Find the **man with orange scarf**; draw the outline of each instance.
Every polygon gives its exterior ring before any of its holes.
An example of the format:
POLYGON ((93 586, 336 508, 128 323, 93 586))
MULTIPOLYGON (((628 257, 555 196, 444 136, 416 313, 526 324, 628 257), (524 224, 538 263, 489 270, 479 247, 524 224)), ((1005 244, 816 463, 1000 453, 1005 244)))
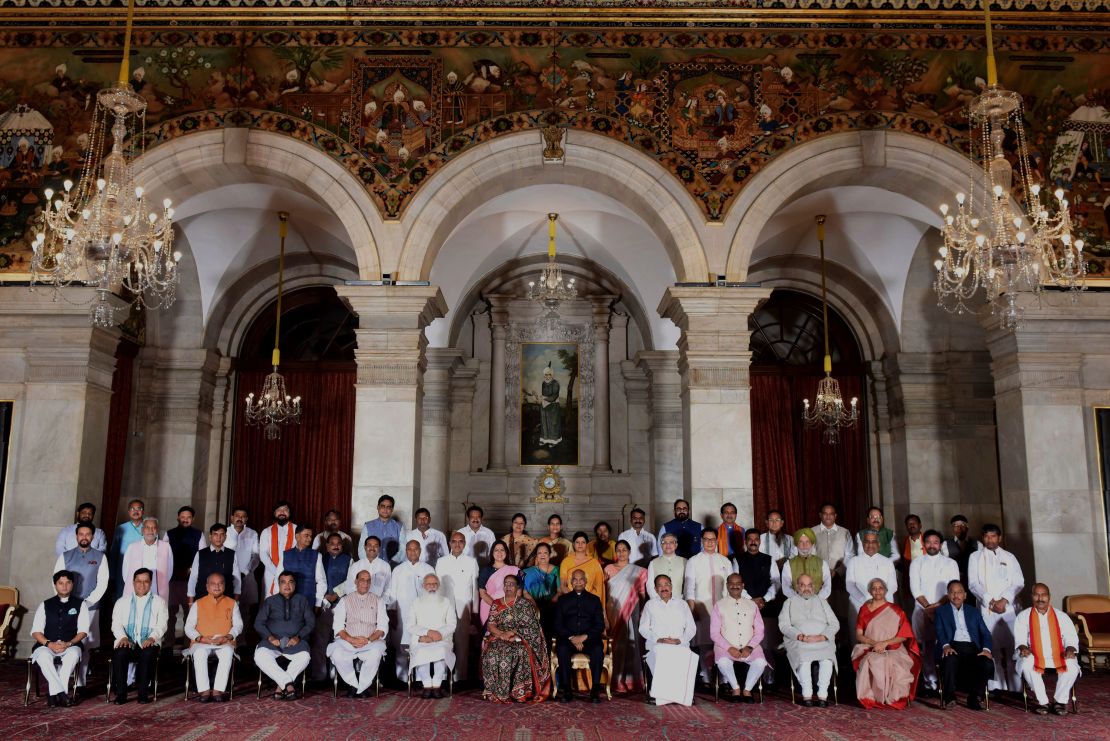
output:
POLYGON ((1015 658, 1019 665, 1024 682, 1031 687, 1039 705, 1033 711, 1044 716, 1050 711, 1056 715, 1063 715, 1073 687, 1080 673, 1077 657, 1079 641, 1074 625, 1069 617, 1052 606, 1049 588, 1044 583, 1036 583, 1032 593, 1033 607, 1025 609, 1017 616, 1014 626, 1015 641, 1018 645, 1015 658), (1057 676, 1053 705, 1049 706, 1043 675, 1046 669, 1055 669, 1057 676))
POLYGON ((745 551, 745 529, 736 522, 738 510, 733 503, 725 503, 720 509, 722 523, 717 529, 717 541, 719 554, 730 559, 736 558, 745 551))
POLYGON ((284 553, 294 547, 296 526, 291 520, 291 508, 287 501, 278 501, 272 511, 274 522, 259 534, 259 558, 264 567, 263 590, 263 599, 278 593, 278 576, 284 569, 284 553))

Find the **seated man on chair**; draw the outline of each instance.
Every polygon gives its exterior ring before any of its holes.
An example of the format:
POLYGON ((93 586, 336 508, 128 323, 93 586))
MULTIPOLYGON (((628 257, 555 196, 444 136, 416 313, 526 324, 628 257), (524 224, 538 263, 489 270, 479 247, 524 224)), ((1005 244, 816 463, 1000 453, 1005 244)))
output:
POLYGON ((278 688, 273 695, 274 699, 289 700, 297 699, 299 694, 294 681, 310 664, 309 638, 314 630, 315 618, 313 601, 304 595, 296 593, 296 577, 292 572, 284 571, 278 575, 278 593, 267 598, 260 607, 253 627, 262 638, 254 653, 254 660, 259 669, 275 682, 278 688), (279 656, 284 656, 288 662, 286 669, 282 669, 277 662, 279 656))
POLYGON ((958 580, 951 580, 946 587, 948 604, 937 606, 934 615, 936 642, 935 654, 943 687, 942 704, 946 709, 954 706, 958 677, 970 678, 970 689, 967 701, 968 709, 983 710, 981 699, 985 694, 988 680, 994 675, 994 660, 992 656, 992 639, 980 612, 966 604, 967 594, 963 584, 958 580))
POLYGON ((1033 607, 1023 610, 1015 619, 1014 634, 1017 645, 1016 656, 1024 682, 1032 689, 1038 704, 1034 711, 1042 715, 1050 711, 1056 716, 1064 713, 1074 684, 1080 673, 1077 657, 1079 643, 1076 630, 1069 616, 1052 606, 1049 588, 1044 583, 1036 583, 1032 593, 1033 607), (1057 678, 1053 704, 1049 706, 1043 676, 1045 669, 1055 669, 1057 678))
POLYGON ((559 699, 563 702, 573 701, 573 681, 572 658, 575 653, 584 653, 589 657, 591 677, 591 702, 600 703, 601 684, 600 679, 603 657, 602 637, 605 627, 605 621, 601 600, 596 596, 586 591, 586 576, 584 570, 576 569, 571 575, 571 591, 563 595, 555 602, 554 628, 558 661, 558 686, 563 691, 559 699))
POLYGON ((372 577, 368 569, 361 569, 355 577, 355 591, 347 593, 335 606, 333 619, 334 641, 327 647, 327 655, 332 661, 336 670, 348 686, 347 697, 366 696, 377 675, 382 657, 386 649, 385 637, 388 633, 389 619, 385 604, 371 589, 372 577), (361 670, 356 674, 354 664, 356 659, 361 661, 361 670))
POLYGON ((184 631, 191 642, 190 649, 197 688, 201 702, 224 702, 227 698, 225 692, 232 667, 237 638, 243 630, 243 624, 236 600, 224 593, 226 585, 224 576, 218 572, 212 572, 207 577, 205 586, 206 594, 190 606, 184 631), (209 681, 208 658, 210 654, 215 654, 217 661, 215 686, 209 681))
POLYGON ((423 685, 422 698, 427 699, 438 699, 444 697, 440 687, 448 672, 453 671, 455 662, 454 647, 454 635, 457 619, 453 603, 439 593, 439 578, 434 574, 427 574, 422 581, 423 593, 412 602, 410 607, 404 614, 405 632, 409 639, 409 665, 423 685))
POLYGON ((661 573, 655 577, 654 589, 658 596, 650 599, 642 609, 639 630, 648 652, 645 659, 652 677, 648 696, 657 706, 675 702, 688 706, 692 704, 699 659, 698 654, 690 650, 689 644, 697 632, 692 612, 686 602, 673 595, 671 578, 661 573))
POLYGON ((794 593, 784 604, 779 615, 778 622, 784 641, 787 659, 800 685, 803 707, 827 707, 829 687, 836 659, 835 637, 839 629, 839 621, 826 600, 818 595, 813 576, 802 572, 796 579, 794 593), (813 692, 812 672, 814 662, 818 667, 816 698, 813 692))
POLYGON ((767 664, 761 645, 764 634, 764 623, 757 604, 745 594, 743 577, 739 574, 730 574, 726 581, 727 596, 717 602, 711 612, 710 634, 714 644, 714 656, 717 669, 732 688, 731 702, 755 702, 751 691, 759 681, 767 664), (737 661, 748 665, 744 688, 741 692, 734 665, 737 661))
POLYGON ((90 634, 89 615, 86 605, 72 594, 75 581, 74 573, 62 569, 52 576, 56 595, 39 604, 32 622, 31 634, 38 645, 31 654, 32 660, 37 664, 48 684, 49 689, 48 706, 53 707, 69 707, 71 703, 67 690, 70 679, 82 656, 81 643, 90 634), (60 668, 55 667, 55 659, 60 659, 60 668))
POLYGON ((168 629, 168 608, 165 600, 152 592, 153 572, 145 567, 135 571, 132 582, 132 594, 124 596, 116 602, 113 609, 111 629, 115 640, 112 658, 112 685, 116 691, 116 705, 127 703, 129 666, 133 661, 136 665, 135 677, 139 704, 145 704, 151 701, 148 693, 162 641, 168 629))

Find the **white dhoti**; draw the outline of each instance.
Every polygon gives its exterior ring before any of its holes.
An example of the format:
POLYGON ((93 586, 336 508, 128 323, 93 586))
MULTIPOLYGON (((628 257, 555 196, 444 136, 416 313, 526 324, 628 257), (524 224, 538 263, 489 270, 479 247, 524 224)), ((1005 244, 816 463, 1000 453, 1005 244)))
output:
MULTIPOLYGON (((745 680, 744 690, 751 692, 762 677, 763 673, 767 666, 767 661, 761 657, 750 657, 746 659, 742 659, 740 663, 748 664, 748 669, 745 680)), ((739 689, 739 683, 736 676, 734 661, 731 657, 723 657, 716 662, 718 670, 725 681, 734 689, 739 689)))
POLYGON ((938 683, 938 677, 935 656, 936 635, 934 613, 928 613, 920 603, 915 602, 911 620, 912 630, 921 648, 922 668, 922 674, 925 686, 933 690, 937 689, 938 683))
MULTIPOLYGON (((1057 673, 1053 702, 1066 705, 1069 701, 1072 688, 1081 673, 1077 659, 1066 659, 1066 671, 1057 673)), ((1048 698, 1043 675, 1034 669, 1035 658, 1031 655, 1020 660, 1020 671, 1025 682, 1032 690, 1038 704, 1043 706, 1048 704, 1048 698)))
POLYGON ((78 646, 70 646, 60 654, 57 654, 46 646, 39 646, 32 652, 32 658, 39 668, 47 682, 50 695, 65 694, 68 690, 68 684, 73 672, 82 658, 82 649, 78 646), (60 666, 56 666, 55 660, 60 658, 60 666))
POLYGON ((1013 657, 1015 652, 1014 626, 1016 615, 1011 602, 1004 613, 999 614, 981 606, 981 613, 992 640, 992 654, 994 658, 995 668, 994 678, 988 681, 988 690, 997 690, 1015 692, 1021 692, 1020 671, 1013 657))
POLYGON ((196 691, 203 692, 214 689, 220 692, 226 692, 230 690, 230 676, 234 654, 234 648, 230 645, 217 646, 197 643, 183 652, 191 656, 196 683, 196 691), (216 655, 216 674, 214 683, 210 681, 208 661, 210 655, 216 655))
POLYGON ((647 653, 646 660, 652 675, 652 680, 649 694, 655 700, 657 705, 676 703, 688 706, 692 705, 696 677, 698 670, 699 656, 686 646, 655 643, 647 653))
POLYGON ((425 688, 437 689, 443 681, 447 671, 453 671, 455 664, 455 653, 453 649, 454 637, 452 636, 447 639, 431 643, 419 643, 414 641, 409 648, 409 665, 416 670, 417 677, 425 688))
POLYGON ((377 675, 381 662, 386 650, 386 644, 384 639, 371 642, 360 648, 356 648, 345 640, 337 639, 328 646, 326 652, 343 681, 350 687, 361 693, 372 685, 377 675), (361 667, 356 673, 355 660, 361 661, 361 667))
POLYGON ((308 666, 312 657, 308 650, 290 654, 282 654, 273 649, 260 645, 255 650, 254 657, 255 665, 281 688, 294 684, 295 680, 308 666), (277 662, 279 656, 284 656, 288 661, 287 667, 283 670, 277 662))

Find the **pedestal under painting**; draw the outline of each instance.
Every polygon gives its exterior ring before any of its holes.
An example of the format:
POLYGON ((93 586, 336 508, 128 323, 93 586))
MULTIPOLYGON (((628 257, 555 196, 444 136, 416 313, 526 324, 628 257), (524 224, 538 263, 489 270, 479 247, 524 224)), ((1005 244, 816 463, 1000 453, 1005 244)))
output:
POLYGON ((578 343, 556 343, 534 342, 520 344, 521 392, 520 465, 577 465, 579 456, 578 443, 578 401, 574 394, 579 374, 578 343))

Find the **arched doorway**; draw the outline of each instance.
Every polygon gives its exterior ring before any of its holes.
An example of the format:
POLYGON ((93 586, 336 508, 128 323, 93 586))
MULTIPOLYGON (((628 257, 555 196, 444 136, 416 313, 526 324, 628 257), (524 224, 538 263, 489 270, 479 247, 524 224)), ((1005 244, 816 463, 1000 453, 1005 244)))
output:
POLYGON ((281 371, 290 392, 304 397, 301 425, 286 425, 279 440, 267 440, 262 429, 246 425, 243 400, 249 392, 257 393, 270 369, 276 311, 272 302, 258 314, 244 336, 238 359, 234 417, 231 490, 233 506, 247 506, 256 523, 267 523, 273 502, 283 498, 292 504, 294 521, 319 527, 324 513, 333 508, 341 512, 341 521, 350 521, 353 461, 356 366, 354 359, 356 319, 331 287, 321 286, 291 292, 283 298, 281 333, 281 371))
POLYGON ((857 340, 846 322, 833 309, 829 308, 829 336, 834 372, 846 400, 858 396, 861 420, 855 429, 843 432, 838 445, 823 444, 820 430, 806 429, 801 417, 804 398, 814 399, 819 380, 823 377, 823 324, 820 300, 806 293, 778 288, 749 318, 751 360, 751 392, 754 508, 757 522, 761 527, 770 508, 783 511, 789 530, 815 524, 820 503, 831 500, 840 510, 840 522, 852 528, 861 521, 869 501, 868 485, 865 370, 857 340))

